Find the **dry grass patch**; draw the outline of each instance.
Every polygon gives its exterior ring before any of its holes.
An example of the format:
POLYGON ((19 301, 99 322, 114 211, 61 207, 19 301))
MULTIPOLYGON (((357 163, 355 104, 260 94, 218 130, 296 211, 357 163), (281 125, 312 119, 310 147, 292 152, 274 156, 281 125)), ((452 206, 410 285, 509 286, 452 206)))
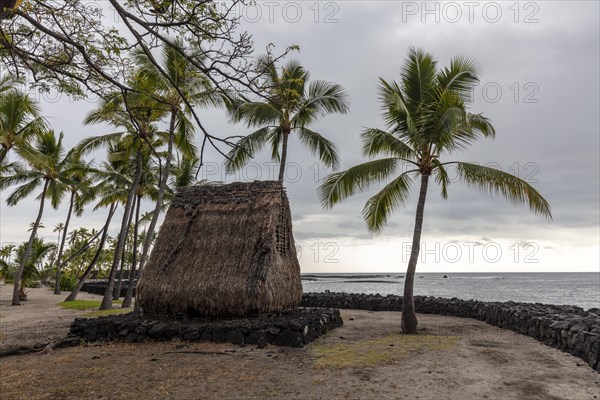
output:
POLYGON ((315 364, 318 367, 349 368, 356 367, 368 367, 395 362, 408 356, 410 352, 419 351, 446 351, 454 348, 460 338, 459 336, 410 335, 394 334, 384 337, 375 339, 354 341, 347 343, 338 343, 330 345, 324 344, 317 344, 312 349, 312 353, 316 357, 315 364))

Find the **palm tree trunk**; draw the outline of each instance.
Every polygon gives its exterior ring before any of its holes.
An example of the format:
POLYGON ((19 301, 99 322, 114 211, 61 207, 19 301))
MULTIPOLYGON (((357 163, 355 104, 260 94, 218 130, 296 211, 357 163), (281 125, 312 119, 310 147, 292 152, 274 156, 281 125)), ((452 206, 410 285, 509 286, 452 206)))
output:
POLYGON ((83 285, 92 271, 99 259, 104 247, 106 240, 108 236, 108 231, 110 223, 116 209, 116 205, 113 203, 110 208, 109 214, 104 226, 100 243, 98 248, 93 258, 81 277, 73 290, 65 300, 66 301, 75 301, 83 285))
POLYGON ((62 239, 60 245, 56 263, 56 270, 55 283, 54 294, 59 295, 61 294, 60 283, 61 267, 62 267, 61 263, 64 246, 72 213, 73 208, 75 199, 76 192, 71 192, 70 203, 68 213, 63 231, 62 239))
POLYGON ((169 131, 169 135, 167 151, 167 159, 161 177, 155 208, 153 211, 152 219, 148 228, 142 249, 142 254, 140 260, 139 271, 140 275, 142 273, 148 258, 150 247, 152 243, 152 237, 158 221, 162 207, 167 185, 168 179, 170 175, 172 155, 173 152, 176 120, 176 111, 172 111, 169 131))
POLYGON ((32 248, 33 243, 36 236, 39 225, 43 214, 45 199, 46 194, 49 183, 49 179, 46 178, 43 189, 41 194, 40 203, 38 214, 35 222, 25 251, 21 259, 19 267, 15 274, 14 279, 14 284, 12 301, 12 305, 21 305, 19 296, 20 288, 20 283, 26 263, 27 263, 31 254, 32 248))
POLYGON ((100 310, 107 310, 112 308, 112 299, 115 283, 115 277, 125 243, 127 226, 130 212, 134 201, 134 197, 138 187, 142 173, 142 154, 140 148, 137 155, 135 176, 128 194, 124 212, 120 231, 117 242, 112 266, 109 275, 107 287, 105 291, 101 305, 100 310))
POLYGON ((278 180, 283 183, 285 171, 287 156, 288 142, 289 134, 289 130, 283 130, 282 151, 280 163, 280 167, 278 180))
POLYGON ((133 247, 132 254, 132 263, 129 277, 129 281, 126 293, 126 295, 122 304, 122 308, 127 308, 131 306, 133 291, 135 283, 135 276, 137 260, 138 235, 140 206, 141 200, 141 196, 138 196, 137 199, 135 220, 134 227, 133 247))
POLYGON ((415 272, 420 250, 420 246, 425 204, 429 178, 431 174, 422 174, 420 192, 417 206, 411 253, 407 270, 404 289, 402 314, 401 321, 401 326, 403 333, 412 334, 417 333, 417 320, 414 303, 414 297, 413 293, 415 272))
MULTIPOLYGON (((118 270, 118 278, 113 294, 113 300, 117 300, 120 298, 121 288, 123 277, 123 272, 125 268, 126 262, 126 257, 127 239, 124 246, 123 245, 123 250, 121 254, 120 262, 120 266, 118 270)), ((125 234, 125 238, 128 239, 129 237, 129 233, 133 217, 135 210, 135 203, 131 210, 129 217, 125 234)))

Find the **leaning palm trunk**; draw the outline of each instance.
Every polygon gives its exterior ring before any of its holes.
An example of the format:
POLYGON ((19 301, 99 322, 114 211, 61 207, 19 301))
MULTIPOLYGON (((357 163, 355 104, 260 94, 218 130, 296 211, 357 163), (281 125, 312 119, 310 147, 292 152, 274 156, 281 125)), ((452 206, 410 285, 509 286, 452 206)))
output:
POLYGON ((100 230, 90 239, 84 243, 85 244, 61 263, 61 267, 67 264, 77 257, 81 255, 87 251, 91 245, 103 232, 103 230, 100 230))
POLYGON ((108 236, 108 229, 116 208, 115 204, 112 204, 110 208, 109 214, 104 226, 102 229, 102 235, 100 243, 98 248, 93 258, 81 277, 73 290, 65 300, 66 301, 74 301, 77 297, 89 275, 97 263, 103 250, 106 240, 108 236))
POLYGON ((62 237, 56 262, 56 270, 55 283, 54 294, 59 295, 61 294, 60 282, 61 270, 62 265, 61 264, 63 251, 65 242, 71 217, 74 204, 75 196, 75 192, 72 192, 71 195, 69 208, 67 217, 66 219, 62 237))
POLYGON ((281 158, 280 163, 280 167, 278 180, 283 183, 284 177, 287 157, 288 142, 289 134, 290 133, 289 129, 283 129, 282 150, 281 158))
POLYGON ((152 241, 152 237, 158 221, 162 207, 167 185, 168 179, 170 175, 175 130, 176 116, 176 110, 171 115, 167 153, 167 159, 161 177, 155 208, 153 211, 152 219, 148 228, 143 245, 139 268, 139 273, 142 273, 146 263, 152 241))
POLYGON ((43 213, 46 194, 49 183, 49 179, 45 179, 44 186, 41 194, 39 211, 30 236, 26 249, 21 258, 19 267, 14 276, 14 284, 12 301, 12 305, 21 305, 20 298, 20 283, 26 263, 27 263, 31 254, 33 244, 43 213))
POLYGON ((140 204, 141 202, 141 196, 137 196, 137 203, 135 207, 136 211, 135 217, 134 230, 133 244, 132 255, 132 262, 126 294, 121 307, 125 308, 130 307, 132 301, 133 291, 135 284, 135 280, 137 260, 138 236, 140 204))
POLYGON ((126 239, 127 224, 131 210, 134 201, 134 197, 138 187, 142 173, 142 155, 141 150, 138 150, 136 165, 136 173, 130 189, 128 195, 123 216, 121 227, 117 242, 112 266, 109 275, 108 282, 101 305, 100 310, 112 309, 112 299, 115 283, 115 277, 124 247, 126 239))
POLYGON ((414 278, 420 250, 420 245, 426 197, 430 174, 424 173, 421 177, 421 185, 416 214, 411 253, 407 270, 404 289, 403 304, 401 322, 401 327, 403 332, 409 334, 417 333, 417 321, 415 309, 413 292, 414 286, 414 278))
MULTIPOLYGON (((118 270, 118 275, 119 275, 113 294, 113 300, 117 300, 120 298, 121 288, 123 277, 123 273, 125 269, 126 261, 126 253, 127 243, 126 241, 121 254, 120 262, 120 266, 118 270)), ((125 238, 129 238, 129 232, 132 221, 133 215, 135 211, 135 204, 131 211, 129 217, 125 234, 125 238)))

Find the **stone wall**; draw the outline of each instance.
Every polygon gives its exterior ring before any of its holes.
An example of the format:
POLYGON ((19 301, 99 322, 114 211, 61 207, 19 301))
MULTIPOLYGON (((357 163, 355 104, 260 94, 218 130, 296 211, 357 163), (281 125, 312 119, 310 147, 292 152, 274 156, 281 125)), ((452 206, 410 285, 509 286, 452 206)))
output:
MULTIPOLYGON (((595 308, 586 311, 576 306, 564 306, 510 302, 489 302, 420 296, 415 296, 415 306, 417 313, 443 315, 476 319, 498 327, 511 330, 534 338, 543 343, 574 355, 585 361, 594 369, 600 373, 600 309, 595 308)), ((402 311, 402 297, 393 295, 384 296, 348 293, 327 293, 305 293, 300 304, 305 307, 319 307, 381 311, 402 311)))
POLYGON ((94 318, 78 318, 71 324, 70 335, 92 342, 99 341, 144 342, 150 340, 164 341, 169 340, 227 342, 239 345, 248 344, 262 346, 269 344, 292 347, 301 347, 331 330, 343 325, 339 310, 325 309, 300 309, 276 317, 223 320, 213 320, 193 319, 180 321, 171 319, 136 316, 132 313, 94 318))

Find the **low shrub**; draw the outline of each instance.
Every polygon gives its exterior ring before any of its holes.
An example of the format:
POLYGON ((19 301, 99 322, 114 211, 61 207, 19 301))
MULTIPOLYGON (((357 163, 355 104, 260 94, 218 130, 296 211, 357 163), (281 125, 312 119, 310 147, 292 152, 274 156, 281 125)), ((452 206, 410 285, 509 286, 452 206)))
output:
POLYGON ((63 274, 61 274, 60 279, 60 287, 61 291, 72 291, 75 287, 77 283, 77 281, 75 277, 71 275, 63 274))

